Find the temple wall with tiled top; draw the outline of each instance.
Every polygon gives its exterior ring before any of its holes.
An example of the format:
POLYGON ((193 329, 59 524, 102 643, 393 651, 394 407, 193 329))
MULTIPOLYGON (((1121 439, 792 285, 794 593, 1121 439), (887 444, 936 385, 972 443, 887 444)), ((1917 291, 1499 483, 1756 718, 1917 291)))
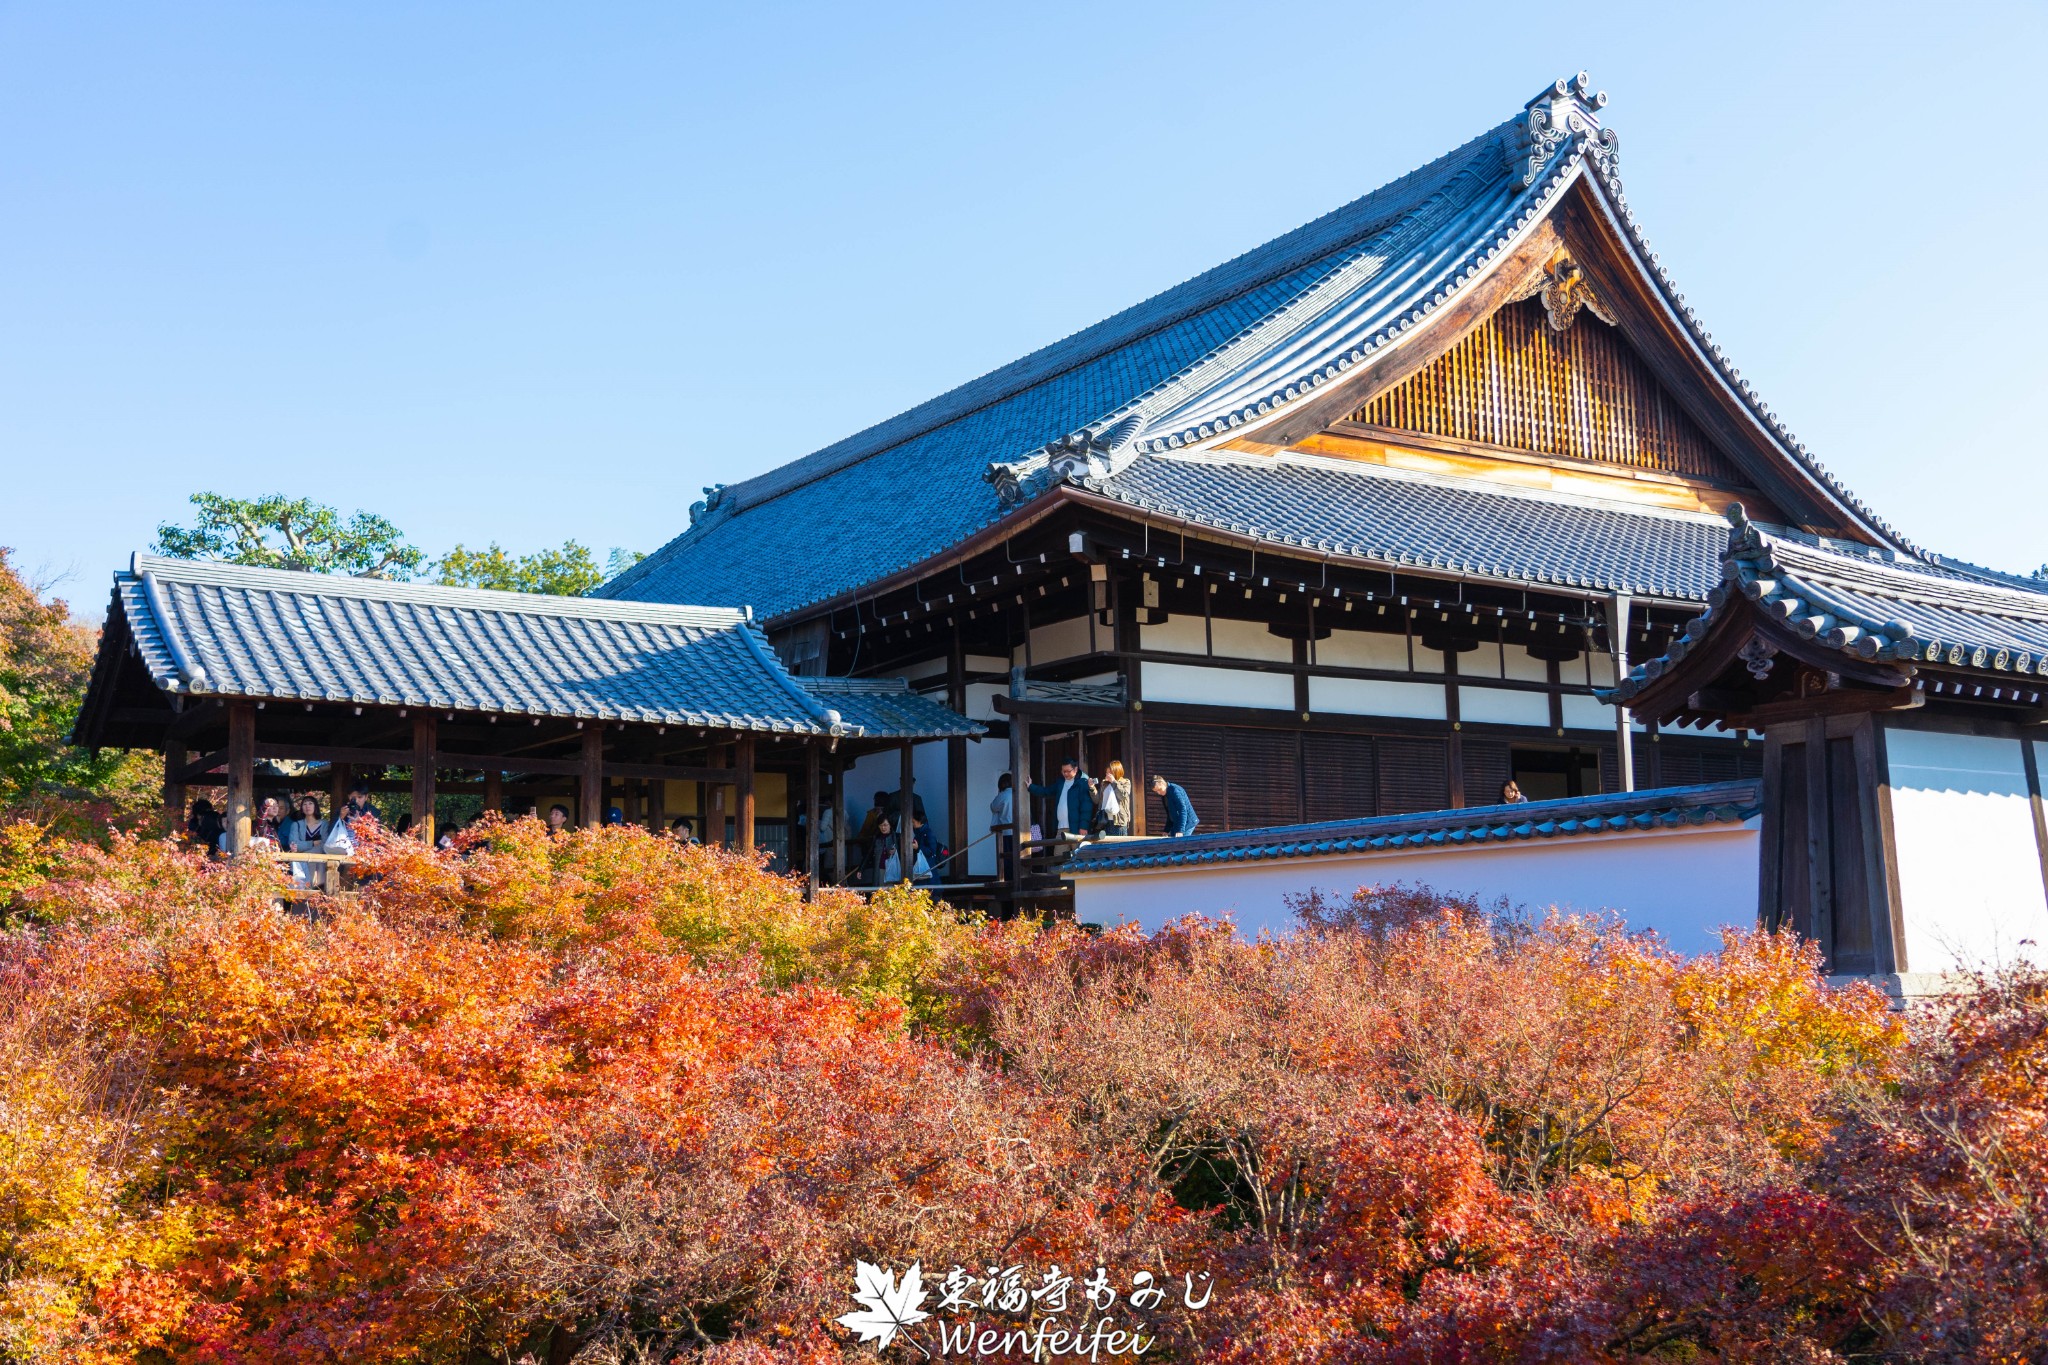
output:
POLYGON ((1362 885, 1422 884, 1449 895, 1471 895, 1490 902, 1502 897, 1538 913, 1552 906, 1571 911, 1619 913, 1632 928, 1654 930, 1674 949, 1692 954, 1717 948, 1721 926, 1752 927, 1757 919, 1758 820, 1513 844, 1397 851, 1226 865, 1201 864, 1076 876, 1076 917, 1106 926, 1132 923, 1151 931, 1184 914, 1229 915, 1242 933, 1288 933, 1297 927, 1290 901, 1315 889, 1344 899, 1362 885))

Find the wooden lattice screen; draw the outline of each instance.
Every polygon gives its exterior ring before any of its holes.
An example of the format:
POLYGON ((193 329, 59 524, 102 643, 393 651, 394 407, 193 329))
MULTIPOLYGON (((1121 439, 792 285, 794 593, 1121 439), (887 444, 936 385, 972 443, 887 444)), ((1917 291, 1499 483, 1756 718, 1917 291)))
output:
POLYGON ((1735 484, 1747 483, 1682 410, 1615 330, 1583 311, 1566 332, 1552 330, 1539 300, 1532 299, 1502 308, 1427 368, 1375 398, 1352 418, 1358 422, 1542 454, 1637 467, 1735 484))

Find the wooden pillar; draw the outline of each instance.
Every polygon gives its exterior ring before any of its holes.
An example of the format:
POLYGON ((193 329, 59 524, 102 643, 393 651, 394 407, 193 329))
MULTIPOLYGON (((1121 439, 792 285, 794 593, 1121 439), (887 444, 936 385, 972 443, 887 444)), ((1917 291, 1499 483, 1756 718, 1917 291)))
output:
POLYGON ((603 735, 601 722, 585 722, 586 728, 582 731, 578 793, 578 820, 584 827, 596 827, 602 822, 603 786, 603 735))
POLYGON ((821 765, 818 744, 814 741, 805 745, 806 762, 805 773, 806 791, 805 852, 806 898, 815 900, 820 886, 819 868, 821 848, 819 835, 821 815, 821 765))
POLYGON ((914 746, 908 740, 899 745, 900 761, 898 799, 899 812, 897 835, 900 867, 906 880, 910 879, 914 865, 915 842, 912 823, 913 817, 914 746))
POLYGON ((352 778, 352 769, 350 765, 342 763, 331 763, 330 768, 329 796, 330 800, 328 813, 330 820, 339 816, 346 803, 352 778))
POLYGON ((411 808, 413 836, 431 845, 435 842, 434 815, 436 790, 435 757, 437 718, 430 713, 415 714, 413 721, 413 742, 411 808))
POLYGON ((188 760, 187 749, 181 740, 167 740, 164 754, 164 775, 162 787, 162 805, 168 831, 175 836, 184 829, 186 789, 178 777, 188 760))
POLYGON ((506 814, 503 775, 502 771, 490 769, 484 773, 484 812, 506 814))
MULTIPOLYGON (((1010 873, 1013 909, 1022 884, 1023 848, 1029 831, 1031 802, 1027 764, 1028 723, 1020 715, 1013 713, 1008 720, 1013 803, 1012 851, 1010 873)), ((1022 701, 1026 694, 1025 668, 1012 667, 1009 696, 1015 701, 1022 701)))
MULTIPOLYGON (((947 740, 947 833, 951 846, 957 850, 964 850, 971 841, 968 825, 969 803, 967 741, 963 736, 947 740)), ((957 713, 963 715, 966 711, 964 645, 957 632, 953 636, 948 659, 948 705, 957 713)), ((948 880, 956 880, 965 870, 965 858, 960 858, 948 867, 948 880)))
POLYGON ((845 790, 845 757, 835 752, 833 759, 832 794, 831 798, 834 807, 833 834, 833 857, 835 878, 838 884, 845 885, 848 881, 846 863, 846 823, 849 811, 845 790))
POLYGON ((755 846, 755 737, 751 732, 740 734, 735 747, 737 786, 736 837, 741 852, 751 854, 755 846))
POLYGON ((651 831, 657 834, 665 832, 667 824, 666 807, 666 781, 662 779, 650 779, 648 783, 647 808, 648 825, 651 831))
POLYGON ((1457 640, 1450 640, 1443 655, 1446 678, 1446 713, 1449 726, 1445 751, 1448 799, 1451 808, 1463 808, 1468 804, 1464 784, 1464 768, 1463 757, 1457 640))
POLYGON ((228 707, 228 784, 224 822, 227 835, 227 850, 232 855, 239 855, 248 848, 251 837, 254 808, 253 776, 255 740, 255 709, 252 702, 235 702, 228 707))

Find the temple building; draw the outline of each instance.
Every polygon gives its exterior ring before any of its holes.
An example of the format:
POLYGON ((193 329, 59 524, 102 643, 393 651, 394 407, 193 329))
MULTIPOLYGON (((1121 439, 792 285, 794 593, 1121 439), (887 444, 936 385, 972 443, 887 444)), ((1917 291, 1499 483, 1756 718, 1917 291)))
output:
MULTIPOLYGON (((930 742, 915 756, 921 791, 946 793, 944 831, 957 848, 985 836, 997 774, 1019 765, 1041 781, 1070 756, 1097 775, 1115 758, 1139 781, 1162 773, 1188 790, 1207 830, 1229 831, 1490 805, 1510 778, 1532 799, 1562 799, 1759 777, 1765 768, 1761 726, 1697 729, 1635 723, 1599 695, 1697 618, 1719 578, 1731 503, 1786 543, 1925 566, 1956 581, 1995 578, 1924 554, 1863 505, 1810 454, 1722 352, 1660 264, 1625 201, 1606 101, 1582 75, 1548 86, 1505 121, 1425 166, 1265 245, 930 401, 754 479, 708 490, 682 534, 599 591, 613 599, 750 606, 793 673, 903 678, 1008 743, 930 742)), ((889 776, 880 758, 849 781, 855 809, 889 776)), ((995 871, 995 844, 983 840, 968 857, 977 874, 995 871)), ((1159 799, 1148 796, 1134 833, 1160 829, 1159 799)))
MULTIPOLYGON (((494 808, 551 799, 652 824, 685 812, 714 840, 775 848, 810 873, 853 866, 845 835, 872 806, 929 812, 948 898, 1003 909, 1046 908, 1109 924, 1229 910, 1268 924, 1289 894, 1393 880, 1625 912, 1687 948, 1706 948, 1721 924, 1791 926, 1822 944, 1831 972, 1880 978, 1906 996, 1919 980, 2036 948, 2048 933, 2048 829, 2036 741, 2048 660, 2048 591, 1911 545, 1832 477, 1753 390, 1683 299, 1627 206, 1605 100, 1583 75, 1556 83, 1463 146, 1301 228, 917 407, 748 481, 709 489, 680 536, 585 599, 540 599, 138 559, 118 581, 79 742, 162 748, 168 793, 223 775, 245 831, 255 763, 269 756, 330 765, 337 794, 351 770, 407 769, 415 811, 430 821, 438 782, 462 784, 494 808), (1097 776, 1121 762, 1140 796, 1129 837, 999 865, 990 801, 1005 771, 1047 784, 1066 760, 1097 776), (1182 786, 1202 820, 1194 838, 1165 840, 1155 775, 1182 786)), ((1018 801, 1009 837, 1056 827, 1043 799, 1018 801)))

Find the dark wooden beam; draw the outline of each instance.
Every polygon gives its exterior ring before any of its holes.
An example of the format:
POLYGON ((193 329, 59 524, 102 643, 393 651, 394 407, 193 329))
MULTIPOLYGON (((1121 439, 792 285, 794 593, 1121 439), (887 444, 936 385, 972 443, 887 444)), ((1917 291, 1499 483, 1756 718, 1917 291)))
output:
POLYGON ((254 703, 234 702, 228 708, 229 743, 227 753, 228 772, 226 824, 229 854, 240 855, 250 844, 254 809, 255 717, 254 703))
POLYGON ((578 773, 578 819, 586 828, 601 825, 604 781, 603 756, 603 733, 601 727, 592 726, 581 733, 581 760, 578 773))
POLYGON ((414 836, 431 846, 435 841, 435 748, 437 719, 432 713, 416 713, 413 718, 413 756, 411 760, 411 806, 414 836))
POLYGON ((1887 691, 1844 688, 1807 697, 1789 698, 1752 707, 1749 711, 1727 715, 1723 723, 1732 728, 1762 730, 1773 725, 1824 717, 1920 708, 1926 702, 1925 694, 1917 689, 1903 687, 1887 691))
POLYGON ((804 835, 806 898, 815 901, 820 887, 819 867, 821 851, 820 837, 821 798, 820 747, 816 742, 805 746, 805 808, 804 835))
POLYGON ((736 740, 735 754, 737 810, 736 815, 736 835, 740 850, 751 855, 755 845, 755 739, 752 733, 741 733, 736 740))
POLYGON ((165 820, 172 833, 182 830, 185 817, 185 788, 182 778, 182 771, 187 761, 185 746, 182 741, 173 739, 166 742, 163 767, 162 802, 165 820))
POLYGON ((905 741, 900 744, 897 835, 900 868, 905 881, 913 879, 915 841, 913 829, 914 807, 914 746, 910 741, 905 741))

